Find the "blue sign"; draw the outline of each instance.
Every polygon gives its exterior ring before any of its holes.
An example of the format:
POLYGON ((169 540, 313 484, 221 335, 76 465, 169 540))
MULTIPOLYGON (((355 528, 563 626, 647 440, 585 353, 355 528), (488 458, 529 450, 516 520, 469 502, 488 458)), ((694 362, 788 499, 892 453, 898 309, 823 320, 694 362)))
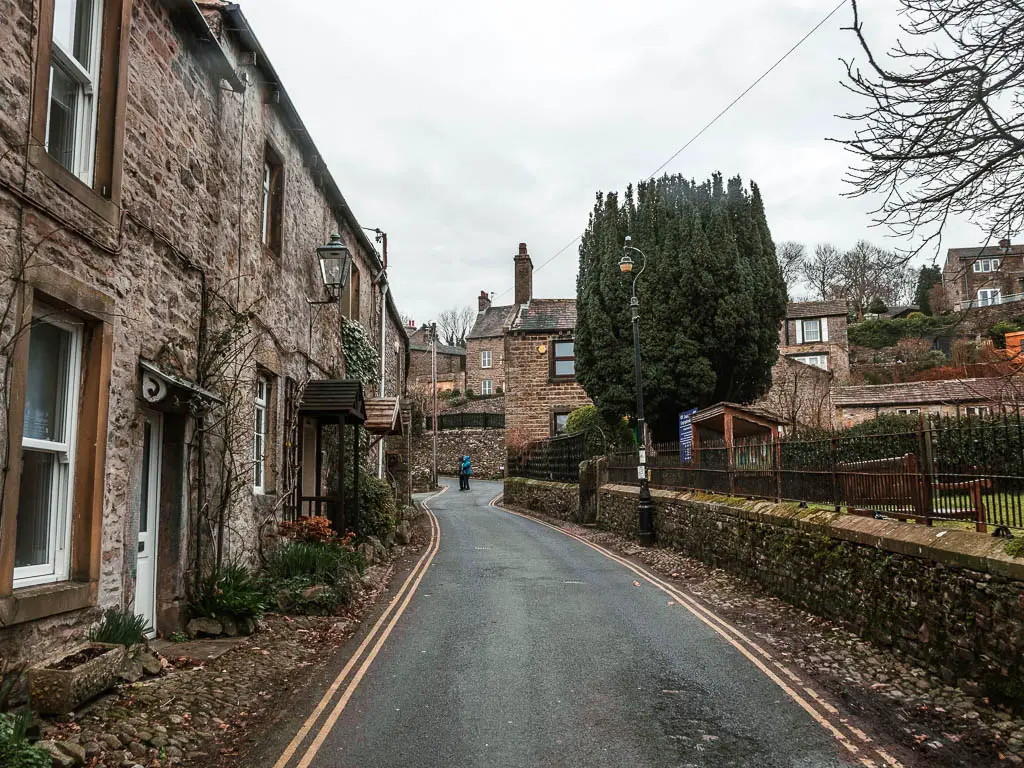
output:
POLYGON ((692 420, 693 416, 699 409, 694 408, 679 414, 679 449, 680 461, 684 463, 690 462, 692 458, 692 438, 693 434, 692 425, 692 420))

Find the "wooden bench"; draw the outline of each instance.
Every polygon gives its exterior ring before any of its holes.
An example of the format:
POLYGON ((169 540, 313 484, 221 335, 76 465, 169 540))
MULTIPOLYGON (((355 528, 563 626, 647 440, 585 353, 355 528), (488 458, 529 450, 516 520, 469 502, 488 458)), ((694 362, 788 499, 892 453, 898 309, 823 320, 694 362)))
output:
POLYGON ((902 456, 837 464, 837 478, 842 498, 851 514, 871 516, 881 514, 901 520, 915 520, 930 526, 935 519, 972 520, 979 532, 987 532, 987 522, 982 491, 992 486, 988 479, 971 480, 954 482, 935 482, 921 472, 916 455, 911 453, 902 456), (933 505, 936 494, 942 492, 962 492, 968 495, 970 508, 966 513, 956 510, 946 516, 933 505))

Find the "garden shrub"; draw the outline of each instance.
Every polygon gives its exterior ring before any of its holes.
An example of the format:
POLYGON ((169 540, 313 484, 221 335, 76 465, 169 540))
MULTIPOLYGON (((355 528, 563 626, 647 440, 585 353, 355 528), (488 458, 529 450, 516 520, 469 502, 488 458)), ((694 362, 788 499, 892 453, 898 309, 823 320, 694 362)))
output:
POLYGON ((106 611, 99 625, 91 630, 89 634, 89 640, 93 642, 130 646, 145 642, 146 619, 142 616, 116 608, 111 608, 106 611))
POLYGON ((921 316, 892 319, 881 319, 869 320, 851 325, 848 330, 849 344, 857 346, 878 349, 895 345, 900 339, 918 337, 933 337, 951 331, 956 323, 949 318, 921 316))
POLYGON ((624 418, 617 425, 608 425, 594 405, 587 405, 576 409, 569 414, 566 423, 566 433, 571 434, 585 433, 586 456, 590 457, 603 455, 616 449, 634 447, 633 432, 624 418))
MULTIPOLYGON (((398 523, 398 507, 392 490, 388 484, 372 475, 361 472, 359 483, 359 507, 358 538, 361 542, 372 536, 382 541, 394 530, 398 523)), ((345 474, 345 492, 348 499, 352 499, 352 487, 353 479, 350 472, 345 474)))
POLYGON ((925 313, 918 311, 912 311, 906 315, 906 319, 918 319, 928 317, 925 313))
POLYGON ((988 329, 987 334, 992 340, 996 349, 1006 349, 1006 342, 1005 338, 1006 334, 1023 330, 1018 323, 1006 320, 1003 320, 996 323, 988 329))
POLYGON ((0 713, 0 766, 7 768, 50 768, 52 761, 50 755, 43 750, 32 746, 26 738, 26 731, 31 714, 27 710, 21 713, 0 713))
POLYGON ((288 541, 270 556, 261 584, 267 603, 275 603, 281 610, 295 613, 321 615, 334 613, 338 607, 348 602, 355 584, 366 565, 364 558, 344 544, 337 542, 288 541))
POLYGON ((328 518, 321 516, 302 516, 293 521, 282 521, 279 525, 279 532, 281 536, 295 541, 316 542, 328 541, 336 538, 337 534, 333 529, 328 518))
POLYGON ((238 565, 229 565, 208 577, 203 582, 196 600, 191 605, 193 612, 197 615, 216 619, 226 617, 238 619, 250 619, 260 617, 263 612, 263 592, 256 581, 246 568, 238 565))

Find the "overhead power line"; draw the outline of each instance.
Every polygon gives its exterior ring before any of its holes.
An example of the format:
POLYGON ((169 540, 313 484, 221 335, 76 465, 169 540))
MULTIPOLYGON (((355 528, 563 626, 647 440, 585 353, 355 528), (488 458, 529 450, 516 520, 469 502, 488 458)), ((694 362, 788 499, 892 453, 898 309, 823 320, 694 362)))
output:
MULTIPOLYGON (((778 67, 847 3, 847 0, 841 1, 819 21, 778 59, 755 80, 688 140, 655 170, 646 179, 652 179, 669 165, 737 104, 778 67)), ((580 241, 582 236, 578 235, 566 244, 533 270, 538 272, 580 241)), ((499 294, 498 298, 510 293, 513 289, 509 288, 499 294)))

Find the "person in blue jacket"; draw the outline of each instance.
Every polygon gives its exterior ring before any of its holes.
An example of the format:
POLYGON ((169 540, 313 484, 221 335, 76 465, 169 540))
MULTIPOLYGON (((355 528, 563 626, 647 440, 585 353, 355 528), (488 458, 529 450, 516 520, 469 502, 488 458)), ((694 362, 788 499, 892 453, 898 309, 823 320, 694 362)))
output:
POLYGON ((470 456, 464 455, 461 461, 459 474, 460 480, 460 490, 470 490, 469 479, 472 473, 470 456))

